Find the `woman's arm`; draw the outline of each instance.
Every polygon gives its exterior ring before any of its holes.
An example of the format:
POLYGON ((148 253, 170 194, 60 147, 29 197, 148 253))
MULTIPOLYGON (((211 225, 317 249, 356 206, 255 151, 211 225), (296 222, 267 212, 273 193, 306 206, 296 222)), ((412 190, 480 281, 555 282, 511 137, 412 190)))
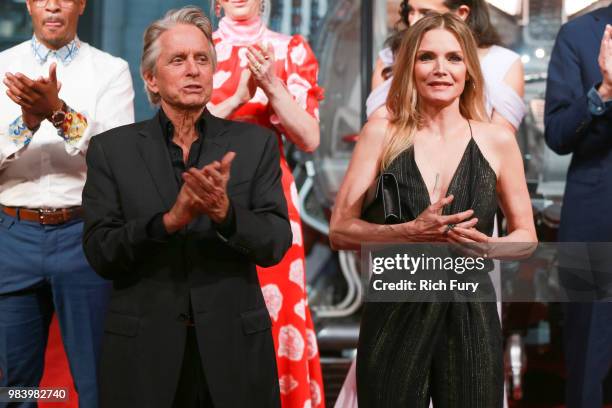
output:
MULTIPOLYGON (((514 134, 503 127, 487 125, 495 129, 487 131, 487 136, 495 137, 495 141, 489 140, 488 146, 491 153, 490 157, 494 161, 490 161, 497 170, 497 193, 500 205, 507 219, 509 234, 503 237, 490 237, 474 228, 466 228, 462 226, 458 226, 448 233, 448 241, 464 245, 463 249, 469 249, 480 256, 502 259, 522 259, 529 256, 537 248, 537 238, 534 224, 531 204, 524 173, 522 158, 514 134)), ((484 148, 486 143, 481 143, 484 148)))
POLYGON ((362 211, 363 202, 367 191, 376 180, 379 172, 380 160, 383 150, 385 138, 385 134, 388 124, 386 120, 368 120, 361 132, 351 158, 348 169, 336 198, 330 222, 330 242, 333 249, 358 249, 363 241, 377 241, 377 238, 385 238, 381 241, 401 241, 403 236, 392 226, 372 224, 360 219, 362 211))
POLYGON ((503 237, 490 237, 473 228, 469 230, 461 227, 456 228, 448 234, 449 241, 461 243, 485 243, 490 244, 507 242, 528 243, 537 242, 530 198, 525 177, 522 158, 514 133, 499 125, 483 124, 478 127, 483 135, 479 139, 479 145, 485 157, 497 174, 497 192, 498 200, 507 220, 509 234, 503 237))
MULTIPOLYGON (((286 136, 302 150, 306 152, 312 152, 318 147, 320 140, 319 121, 296 101, 286 85, 276 74, 275 53, 272 45, 268 44, 267 50, 263 50, 250 46, 247 55, 250 69, 258 86, 262 88, 269 100, 271 106, 275 113, 286 136)), ((298 81, 298 78, 293 79, 290 73, 288 81, 298 81)), ((296 84, 301 89, 307 84, 296 84)), ((303 97, 308 98, 308 90, 304 90, 307 94, 303 97)), ((316 60, 313 53, 310 60, 316 60)), ((308 83, 307 87, 312 87, 312 83, 308 83)), ((308 82, 307 80, 300 76, 303 81, 308 82)), ((313 51, 303 51, 307 53, 313 51)), ((287 62, 293 66, 292 62, 287 62)), ((314 63, 316 72, 316 63, 314 63)))
POLYGON ((382 73, 384 69, 386 66, 383 62, 379 56, 376 61, 374 71, 372 75, 371 84, 371 90, 373 90, 382 84, 385 80, 383 77, 382 73))
POLYGON ((376 180, 379 173, 380 161, 386 141, 388 121, 383 119, 370 119, 363 128, 352 156, 349 167, 337 196, 330 224, 330 241, 333 249, 359 249, 362 242, 420 242, 445 241, 447 224, 458 224, 466 228, 470 228, 477 224, 477 219, 466 220, 473 215, 473 211, 469 210, 456 214, 445 216, 441 216, 442 208, 453 200, 452 196, 446 197, 431 205, 413 221, 392 225, 382 225, 369 223, 360 219, 362 211, 363 201, 367 191, 376 180))
POLYGON ((497 146, 497 155, 501 158, 498 179, 497 188, 500 205, 507 220, 509 235, 491 239, 495 242, 537 242, 531 203, 524 172, 524 166, 520 150, 513 133, 504 131, 497 146))
MULTIPOLYGON (((506 74, 503 81, 506 84, 511 88, 522 98, 524 97, 524 71, 522 61, 518 58, 510 68, 506 74)), ((491 122, 505 126, 509 130, 514 133, 518 130, 511 122, 495 110, 493 110, 491 122)))
POLYGON ((272 107, 285 131, 287 137, 300 149, 306 152, 313 152, 319 146, 320 140, 320 133, 318 121, 301 107, 298 104, 289 92, 284 83, 278 77, 263 88, 267 96, 272 107))

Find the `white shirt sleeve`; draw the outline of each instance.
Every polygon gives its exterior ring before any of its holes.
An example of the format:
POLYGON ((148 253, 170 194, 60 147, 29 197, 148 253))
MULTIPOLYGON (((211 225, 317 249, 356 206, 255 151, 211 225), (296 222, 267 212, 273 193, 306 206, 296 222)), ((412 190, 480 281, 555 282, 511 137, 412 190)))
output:
POLYGON ((0 171, 4 168, 12 161, 18 159, 20 155, 27 147, 35 132, 30 131, 23 123, 22 117, 18 116, 12 123, 7 126, 0 127, 0 171))
MULTIPOLYGON (((107 87, 99 92, 99 98, 95 114, 91 115, 86 112, 78 112, 85 116, 87 120, 87 128, 81 138, 76 141, 65 140, 65 146, 66 152, 71 155, 85 154, 92 137, 105 131, 123 125, 134 123, 134 92, 129 67, 124 61, 122 61, 121 68, 117 75, 110 80, 107 87)), ((71 108, 78 111, 77 107, 71 106, 70 101, 66 100, 66 104, 71 108)))

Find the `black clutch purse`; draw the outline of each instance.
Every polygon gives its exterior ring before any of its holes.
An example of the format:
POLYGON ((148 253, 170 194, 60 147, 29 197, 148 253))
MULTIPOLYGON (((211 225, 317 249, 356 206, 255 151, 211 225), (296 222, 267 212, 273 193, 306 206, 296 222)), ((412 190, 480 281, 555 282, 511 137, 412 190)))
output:
POLYGON ((379 176, 375 185, 368 191, 363 209, 361 218, 366 221, 377 224, 395 224, 400 223, 402 219, 401 212, 401 206, 399 188, 397 180, 394 174, 390 173, 383 173, 379 176))

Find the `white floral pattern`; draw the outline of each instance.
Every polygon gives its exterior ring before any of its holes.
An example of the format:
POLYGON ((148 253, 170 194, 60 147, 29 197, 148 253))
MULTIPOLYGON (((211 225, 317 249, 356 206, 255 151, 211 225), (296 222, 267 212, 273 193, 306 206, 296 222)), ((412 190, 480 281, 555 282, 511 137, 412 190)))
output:
POLYGON ((303 245, 302 232, 300 223, 296 222, 297 221, 290 220, 290 222, 292 233, 293 238, 292 241, 292 245, 297 245, 301 246, 303 245))
POLYGON ((281 292, 278 286, 274 284, 269 284, 261 287, 266 306, 270 315, 274 321, 278 320, 280 309, 281 311, 283 301, 283 297, 281 292))
POLYGON ((222 87, 225 82, 232 76, 231 72, 225 71, 217 71, 213 76, 213 89, 218 89, 222 87))
POLYGON ((306 110, 307 105, 308 91, 313 87, 310 83, 299 75, 294 73, 289 76, 287 83, 287 87, 290 93, 293 95, 299 106, 306 110))
POLYGON ((306 329, 307 351, 308 359, 310 359, 314 358, 318 356, 318 347, 316 335, 314 331, 310 329, 306 329))
POLYGON ((312 402, 314 405, 314 407, 318 407, 321 404, 322 400, 322 395, 321 390, 319 384, 315 381, 310 381, 310 386, 312 402))
POLYGON ((247 66, 248 62, 247 51, 248 53, 248 48, 244 47, 240 47, 238 51, 238 55, 240 63, 240 67, 243 68, 244 68, 247 66))
POLYGON ((303 357, 305 346, 305 342, 299 330, 293 325, 289 324, 280 328, 279 337, 279 344, 277 354, 280 357, 286 357, 292 361, 300 361, 303 357))
POLYGON ((299 45, 293 48, 290 54, 290 57, 293 63, 300 65, 302 65, 304 62, 306 58, 307 54, 306 50, 303 44, 301 42, 299 45))
POLYGON ((280 377, 279 381, 279 385, 281 394, 286 395, 288 394, 296 388, 297 388, 299 384, 293 376, 289 375, 284 375, 280 377))
POLYGON ((294 206, 299 213, 301 213, 300 203, 298 191, 295 182, 292 182, 290 188, 291 199, 294 205, 294 206))
POLYGON ((305 308, 306 306, 305 302, 302 298, 299 302, 294 305, 294 310, 295 314, 302 318, 304 320, 306 320, 306 312, 305 308))
POLYGON ((233 49, 232 45, 226 43, 220 42, 215 45, 215 49, 217 57, 217 63, 219 63, 227 60, 231 57, 232 49, 233 49))
POLYGON ((264 91, 260 88, 258 87, 253 97, 250 101, 252 103, 258 103, 263 105, 267 105, 269 100, 267 96, 264 91))
POLYGON ((298 285, 303 291, 304 287, 304 263, 302 259, 296 259, 291 263, 289 273, 289 280, 294 283, 298 285))

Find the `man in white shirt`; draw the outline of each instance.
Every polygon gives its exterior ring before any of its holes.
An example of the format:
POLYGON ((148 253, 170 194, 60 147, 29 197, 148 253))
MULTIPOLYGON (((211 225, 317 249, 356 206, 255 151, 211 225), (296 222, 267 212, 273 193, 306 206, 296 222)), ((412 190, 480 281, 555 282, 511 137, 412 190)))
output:
POLYGON ((95 135, 112 128, 133 122, 133 87, 127 63, 79 41, 76 35, 78 20, 85 8, 86 0, 27 0, 26 4, 32 19, 34 34, 32 39, 0 53, 0 214, 0 387, 37 386, 42 376, 45 349, 52 312, 56 311, 81 407, 97 407, 97 363, 110 285, 91 270, 82 252, 81 196, 86 176, 85 154, 90 140, 95 135))

